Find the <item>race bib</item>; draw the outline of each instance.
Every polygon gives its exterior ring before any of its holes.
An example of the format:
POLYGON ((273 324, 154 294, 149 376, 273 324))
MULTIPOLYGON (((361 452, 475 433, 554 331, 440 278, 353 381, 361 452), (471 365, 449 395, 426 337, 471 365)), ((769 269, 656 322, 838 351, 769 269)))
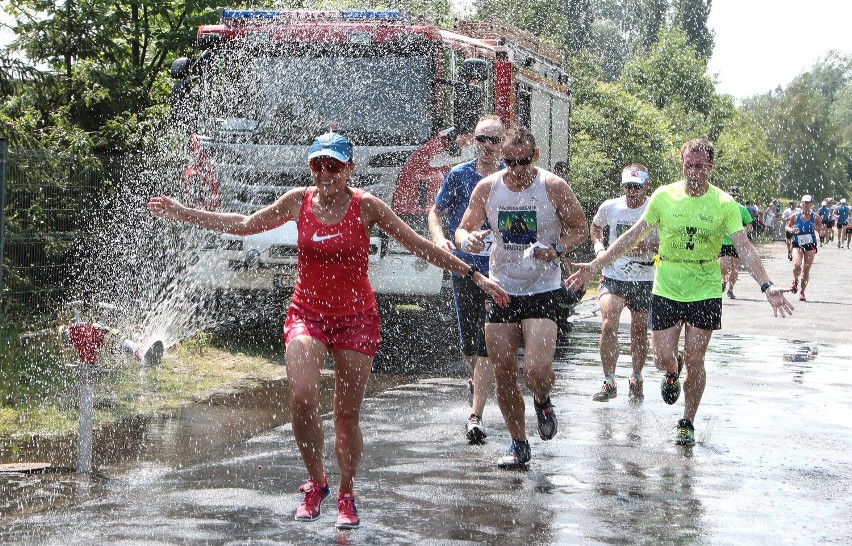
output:
POLYGON ((494 241, 493 233, 489 233, 483 240, 484 245, 483 249, 479 252, 469 253, 473 255, 486 256, 490 256, 490 252, 494 241))
POLYGON ((801 246, 814 243, 814 239, 813 234, 801 234, 797 236, 797 243, 801 246))

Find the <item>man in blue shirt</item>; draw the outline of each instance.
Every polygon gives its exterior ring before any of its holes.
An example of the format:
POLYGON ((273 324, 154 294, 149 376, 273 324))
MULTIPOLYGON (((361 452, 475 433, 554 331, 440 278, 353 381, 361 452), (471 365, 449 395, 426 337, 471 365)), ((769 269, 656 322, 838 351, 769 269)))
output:
MULTIPOLYGON (((488 234, 486 248, 479 253, 469 254, 456 247, 453 236, 467 208, 471 193, 479 180, 505 167, 500 161, 501 149, 505 128, 497 115, 489 115, 481 118, 474 131, 474 144, 477 156, 474 160, 457 165, 449 171, 428 214, 428 225, 433 240, 437 245, 450 251, 486 276, 488 271, 491 235, 488 224, 482 226, 482 232, 488 234), (446 215, 447 232, 442 225, 442 215, 446 215)), ((481 418, 488 395, 494 380, 494 366, 488 359, 484 338, 485 302, 487 295, 466 277, 453 275, 452 280, 455 306, 458 322, 462 355, 471 370, 471 377, 468 381, 470 411, 466 431, 466 439, 471 443, 481 443, 486 436, 482 427, 481 418)))
POLYGON ((848 228, 847 225, 849 217, 849 211, 850 209, 847 205, 847 200, 843 197, 835 208, 834 212, 834 216, 836 220, 837 235, 838 243, 838 248, 841 248, 848 228))

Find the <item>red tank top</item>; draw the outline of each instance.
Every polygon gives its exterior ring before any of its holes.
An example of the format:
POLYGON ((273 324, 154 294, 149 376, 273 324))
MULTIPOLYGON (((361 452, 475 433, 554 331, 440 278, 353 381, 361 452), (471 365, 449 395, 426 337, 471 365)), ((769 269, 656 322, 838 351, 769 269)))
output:
POLYGON ((362 312, 376 305, 376 299, 367 275, 370 243, 361 216, 361 199, 365 191, 354 188, 348 210, 340 221, 334 224, 327 224, 320 222, 312 210, 312 200, 316 187, 310 187, 305 192, 297 221, 298 231, 298 257, 297 268, 299 273, 292 298, 293 302, 316 313, 333 316, 340 316, 362 312))

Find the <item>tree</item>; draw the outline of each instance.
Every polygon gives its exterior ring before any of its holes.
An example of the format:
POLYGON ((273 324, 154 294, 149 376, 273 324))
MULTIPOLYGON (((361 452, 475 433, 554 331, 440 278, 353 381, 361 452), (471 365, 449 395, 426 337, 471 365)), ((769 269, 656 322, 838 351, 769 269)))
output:
MULTIPOLYGON (((112 147, 116 144, 98 138, 100 129, 104 124, 117 119, 144 116, 147 108, 166 101, 168 89, 163 77, 165 65, 176 53, 188 50, 194 40, 196 27, 202 22, 211 22, 216 18, 215 9, 228 2, 213 0, 194 2, 180 2, 176 0, 67 0, 59 4, 42 0, 19 0, 6 10, 15 18, 14 32, 18 36, 11 46, 37 65, 46 65, 55 76, 56 98, 68 123, 94 136, 101 147, 112 147)), ((43 112, 56 111, 55 103, 34 105, 43 112)))
POLYGON ((707 23, 711 8, 712 0, 673 0, 673 21, 675 26, 681 28, 686 34, 688 41, 694 48, 696 56, 707 61, 711 56, 714 43, 712 31, 708 28, 707 23))
POLYGON ((572 147, 572 167, 570 181, 588 212, 594 210, 602 201, 620 194, 620 172, 626 164, 638 162, 648 166, 655 185, 673 182, 678 176, 677 143, 669 122, 661 113, 650 105, 631 95, 619 84, 599 83, 595 88, 588 91, 574 110, 572 121, 573 140, 572 147))
POLYGON ((738 186, 746 199, 759 203, 765 203, 778 196, 778 173, 781 166, 781 159, 768 150, 766 133, 748 114, 735 110, 716 140, 717 154, 711 182, 724 190, 731 186, 738 186))
POLYGON ((815 84, 812 74, 808 72, 799 76, 783 90, 750 99, 744 103, 744 107, 761 126, 767 134, 770 150, 782 159, 780 174, 780 193, 789 197, 809 193, 818 197, 844 194, 848 191, 849 177, 841 149, 841 131, 830 117, 831 102, 815 84))
POLYGON ((661 33, 659 41, 645 54, 637 54, 626 64, 621 76, 621 81, 630 93, 654 105, 661 110, 669 108, 687 115, 694 113, 704 116, 710 115, 714 104, 715 90, 713 82, 707 74, 707 66, 705 61, 697 57, 685 34, 678 29, 670 29, 661 33))

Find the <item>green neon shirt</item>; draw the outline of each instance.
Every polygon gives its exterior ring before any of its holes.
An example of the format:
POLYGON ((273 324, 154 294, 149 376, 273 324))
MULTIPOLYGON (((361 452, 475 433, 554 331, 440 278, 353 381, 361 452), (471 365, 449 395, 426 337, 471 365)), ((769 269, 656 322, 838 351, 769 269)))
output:
POLYGON ((659 256, 653 288, 653 294, 680 302, 689 302, 721 298, 721 270, 717 260, 724 235, 728 233, 735 233, 744 229, 738 205, 734 199, 713 185, 709 185, 707 192, 699 197, 690 197, 685 190, 685 180, 658 188, 652 195, 642 219, 650 226, 659 226, 659 256))
MULTIPOLYGON (((743 226, 753 223, 753 219, 750 213, 746 207, 741 204, 737 203, 739 207, 743 226)), ((722 245, 733 245, 732 239, 729 234, 725 234, 722 245)))

